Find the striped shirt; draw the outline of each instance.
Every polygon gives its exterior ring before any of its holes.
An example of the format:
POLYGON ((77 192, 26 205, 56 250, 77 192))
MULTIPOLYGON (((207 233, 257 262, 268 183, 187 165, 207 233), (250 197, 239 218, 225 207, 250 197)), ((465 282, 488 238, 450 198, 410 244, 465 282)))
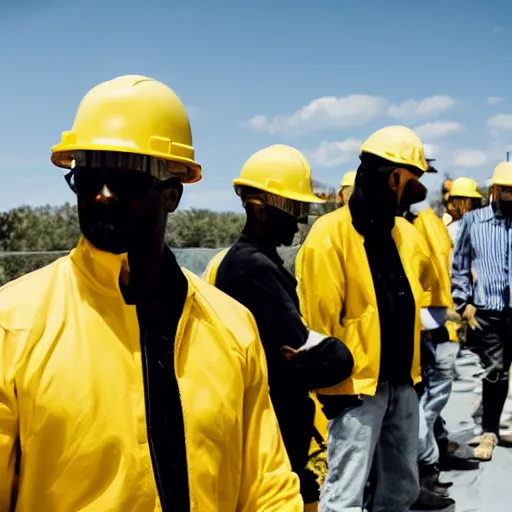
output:
POLYGON ((462 219, 453 258, 452 275, 452 293, 457 311, 464 310, 466 305, 471 304, 478 309, 501 311, 510 305, 510 273, 512 238, 512 221, 496 214, 493 207, 489 206, 468 212, 462 219))
POLYGON ((456 246, 459 232, 461 223, 461 219, 454 221, 450 222, 447 226, 447 229, 452 240, 454 247, 456 246))

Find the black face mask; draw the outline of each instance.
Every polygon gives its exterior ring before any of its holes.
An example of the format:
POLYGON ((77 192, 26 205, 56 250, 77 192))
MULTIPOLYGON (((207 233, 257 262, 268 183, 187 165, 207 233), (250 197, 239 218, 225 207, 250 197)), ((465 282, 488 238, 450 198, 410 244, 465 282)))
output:
POLYGON ((71 188, 76 192, 78 200, 78 216, 81 230, 86 239, 99 249, 115 254, 121 254, 127 252, 136 244, 140 234, 155 225, 158 208, 148 209, 150 195, 153 196, 159 192, 153 192, 156 180, 147 174, 136 172, 98 172, 85 169, 77 169, 68 180, 71 188), (115 197, 99 202, 96 198, 105 184, 115 197))
POLYGON ((285 246, 289 246, 293 243, 295 235, 298 231, 298 219, 295 217, 277 208, 266 206, 265 237, 270 245, 277 247, 282 245, 285 246))
POLYGON ((512 201, 506 201, 500 200, 498 207, 499 211, 505 218, 512 219, 512 201))
POLYGON ((416 179, 409 179, 405 184, 402 193, 398 207, 399 212, 407 211, 413 204, 419 203, 425 200, 427 196, 427 190, 425 186, 416 179))
POLYGON ((90 202, 85 202, 79 209, 79 221, 81 230, 86 239, 90 241, 96 248, 115 254, 121 254, 127 252, 130 248, 130 244, 137 230, 136 223, 136 216, 133 210, 129 205, 122 203, 110 203, 106 204, 90 202))

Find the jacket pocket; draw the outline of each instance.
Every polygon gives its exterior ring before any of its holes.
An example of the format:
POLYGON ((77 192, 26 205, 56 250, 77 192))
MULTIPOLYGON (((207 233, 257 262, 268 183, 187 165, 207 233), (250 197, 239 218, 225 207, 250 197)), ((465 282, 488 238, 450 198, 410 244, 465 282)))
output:
POLYGON ((345 339, 342 339, 350 350, 354 359, 354 367, 352 375, 356 375, 368 367, 369 361, 369 353, 370 345, 376 342, 372 338, 373 334, 370 329, 373 316, 375 311, 373 307, 369 307, 359 318, 344 318, 343 327, 345 339))

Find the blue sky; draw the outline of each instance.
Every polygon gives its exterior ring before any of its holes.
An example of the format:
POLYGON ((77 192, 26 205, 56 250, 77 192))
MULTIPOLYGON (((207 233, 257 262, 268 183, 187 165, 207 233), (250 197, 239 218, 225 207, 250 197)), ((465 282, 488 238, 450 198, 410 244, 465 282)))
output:
MULTIPOLYGON (((61 131, 71 128, 76 109, 85 92, 98 83, 122 74, 143 74, 159 79, 174 89, 189 109, 197 158, 204 165, 204 177, 201 183, 187 186, 182 207, 206 207, 218 210, 240 209, 230 183, 248 157, 259 148, 276 143, 287 143, 305 151, 313 166, 314 178, 337 185, 345 171, 357 167, 359 143, 376 129, 389 124, 404 124, 416 128, 441 171, 474 177, 484 183, 512 143, 512 68, 509 61, 512 48, 512 3, 502 0, 466 2, 461 0, 418 2, 399 0, 319 0, 312 2, 287 0, 261 1, 149 0, 138 2, 111 0, 10 0, 0 2, 0 69, 0 211, 24 204, 55 204, 74 200, 62 177, 62 171, 49 163, 50 147, 59 141, 61 131)), ((425 181, 432 188, 437 179, 425 181)))

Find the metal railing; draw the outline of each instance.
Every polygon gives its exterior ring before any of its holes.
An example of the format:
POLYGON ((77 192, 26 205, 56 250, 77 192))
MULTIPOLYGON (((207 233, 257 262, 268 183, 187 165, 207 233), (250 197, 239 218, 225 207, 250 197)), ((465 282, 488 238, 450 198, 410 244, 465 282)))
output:
POLYGON ((0 258, 3 258, 19 256, 34 256, 57 255, 61 255, 68 254, 71 250, 63 250, 59 251, 0 251, 0 258))

